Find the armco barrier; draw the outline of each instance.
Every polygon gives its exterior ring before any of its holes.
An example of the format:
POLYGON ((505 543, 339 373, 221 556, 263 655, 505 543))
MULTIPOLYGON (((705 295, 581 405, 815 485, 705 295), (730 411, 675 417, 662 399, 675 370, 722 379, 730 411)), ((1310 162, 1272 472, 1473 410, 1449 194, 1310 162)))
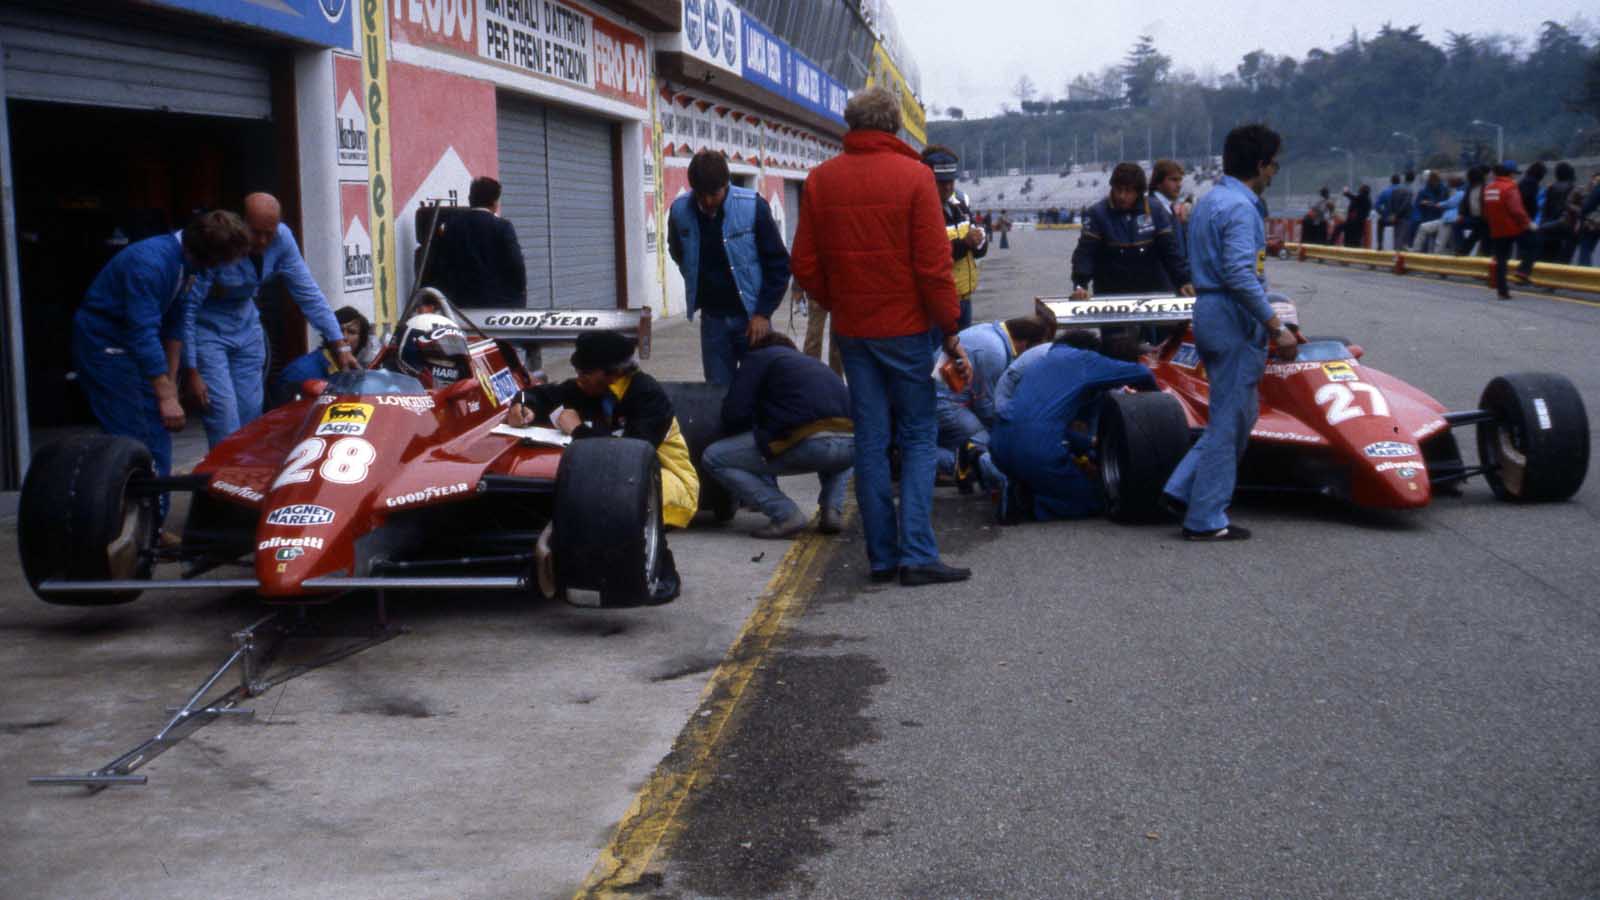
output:
MULTIPOLYGON (((1442 276, 1467 278, 1487 282, 1494 278, 1494 261, 1487 257, 1408 253, 1368 250, 1316 244, 1291 243, 1285 245, 1286 252, 1298 260, 1315 259, 1389 269, 1396 274, 1433 274, 1442 276)), ((1538 262, 1526 282, 1513 277, 1512 282, 1542 288, 1600 294, 1600 267, 1586 267, 1538 262)))
POLYGON ((1300 260, 1314 259, 1369 266, 1375 268, 1394 269, 1396 253, 1389 251, 1379 251, 1318 244, 1301 244, 1285 244, 1285 250, 1300 260))
POLYGON ((1035 226, 1035 230, 1047 231, 1081 230, 1081 223, 1050 223, 1048 224, 1039 224, 1035 226))
POLYGON ((1462 277, 1485 281, 1492 276, 1493 260, 1486 257, 1442 255, 1413 253, 1399 254, 1396 264, 1396 274, 1420 273, 1462 277))

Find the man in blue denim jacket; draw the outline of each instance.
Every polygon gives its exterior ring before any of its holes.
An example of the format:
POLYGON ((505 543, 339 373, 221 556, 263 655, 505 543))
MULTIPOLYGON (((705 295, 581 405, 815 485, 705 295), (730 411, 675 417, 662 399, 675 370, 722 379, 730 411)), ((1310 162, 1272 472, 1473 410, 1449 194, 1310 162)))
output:
POLYGON ((688 318, 700 313, 703 370, 707 383, 729 384, 750 345, 770 331, 770 319, 787 290, 790 277, 789 257, 767 201, 753 190, 731 185, 727 161, 719 151, 702 150, 692 158, 688 171, 691 192, 674 200, 669 213, 668 250, 684 279, 688 318))
POLYGON ((1198 203, 1190 225, 1190 261, 1197 297, 1192 320, 1196 343, 1205 366, 1210 392, 1210 418, 1203 436, 1179 464, 1163 489, 1172 506, 1185 509, 1183 534, 1187 540, 1246 540, 1251 532, 1230 522, 1225 512, 1237 481, 1237 470, 1259 410, 1257 387, 1265 368, 1266 340, 1270 335, 1281 357, 1294 358, 1297 339, 1279 320, 1267 298, 1264 272, 1266 207, 1261 198, 1277 170, 1281 137, 1262 124, 1237 127, 1225 138, 1223 179, 1198 203))

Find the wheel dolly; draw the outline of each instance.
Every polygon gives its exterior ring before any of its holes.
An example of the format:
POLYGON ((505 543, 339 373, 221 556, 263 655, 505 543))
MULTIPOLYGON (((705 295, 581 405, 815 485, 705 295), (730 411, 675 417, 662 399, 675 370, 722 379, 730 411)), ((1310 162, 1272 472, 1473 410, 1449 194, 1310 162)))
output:
POLYGON ((153 736, 99 768, 80 775, 50 775, 29 777, 31 786, 84 786, 93 794, 110 786, 147 785, 147 776, 136 771, 204 725, 219 718, 251 719, 255 710, 238 705, 299 676, 385 642, 406 632, 406 628, 389 624, 383 592, 377 592, 377 621, 373 627, 356 635, 320 633, 307 625, 306 607, 276 611, 231 634, 234 649, 220 666, 191 694, 182 706, 166 708, 172 717, 153 736), (354 642, 272 674, 268 670, 279 651, 290 638, 355 637, 354 642), (213 699, 205 699, 231 669, 238 669, 240 683, 213 699))

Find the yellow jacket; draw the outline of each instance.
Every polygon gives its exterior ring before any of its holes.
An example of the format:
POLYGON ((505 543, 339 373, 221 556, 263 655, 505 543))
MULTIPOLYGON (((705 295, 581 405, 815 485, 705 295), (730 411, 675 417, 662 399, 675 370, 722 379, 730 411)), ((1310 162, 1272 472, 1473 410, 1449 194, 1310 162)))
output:
MULTIPOLYGON (((692 462, 687 444, 674 416, 665 439, 657 446, 657 456, 661 466, 662 486, 662 517, 666 526, 687 527, 698 510, 700 482, 692 462)), ((633 376, 628 375, 610 385, 610 390, 619 402, 632 384, 633 376)))
MULTIPOLYGON (((970 252, 953 262, 953 272, 958 295, 965 297, 976 289, 978 282, 978 267, 976 259, 970 252)), ((964 221, 955 225, 947 225, 947 235, 950 241, 964 240, 972 227, 970 222, 964 221)))

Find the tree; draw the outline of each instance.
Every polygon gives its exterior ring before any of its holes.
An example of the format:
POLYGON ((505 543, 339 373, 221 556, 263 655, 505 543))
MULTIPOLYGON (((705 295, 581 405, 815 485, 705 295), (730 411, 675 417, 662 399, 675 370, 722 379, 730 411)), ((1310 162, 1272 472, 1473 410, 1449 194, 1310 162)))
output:
POLYGON ((1583 82, 1576 100, 1576 106, 1581 111, 1586 112, 1600 123, 1600 45, 1596 46, 1587 63, 1583 82))
POLYGON ((947 108, 946 113, 949 118, 956 120, 960 120, 964 119, 964 110, 959 107, 952 106, 947 108))
POLYGON ((1126 97, 1131 105, 1137 108, 1148 107, 1156 88, 1165 78, 1171 67, 1171 59, 1157 50, 1150 35, 1141 35, 1124 60, 1121 72, 1126 97))
POLYGON ((1020 106, 1024 105, 1030 102, 1037 92, 1037 88, 1030 76, 1025 73, 1018 78, 1010 93, 1017 98, 1020 106))

